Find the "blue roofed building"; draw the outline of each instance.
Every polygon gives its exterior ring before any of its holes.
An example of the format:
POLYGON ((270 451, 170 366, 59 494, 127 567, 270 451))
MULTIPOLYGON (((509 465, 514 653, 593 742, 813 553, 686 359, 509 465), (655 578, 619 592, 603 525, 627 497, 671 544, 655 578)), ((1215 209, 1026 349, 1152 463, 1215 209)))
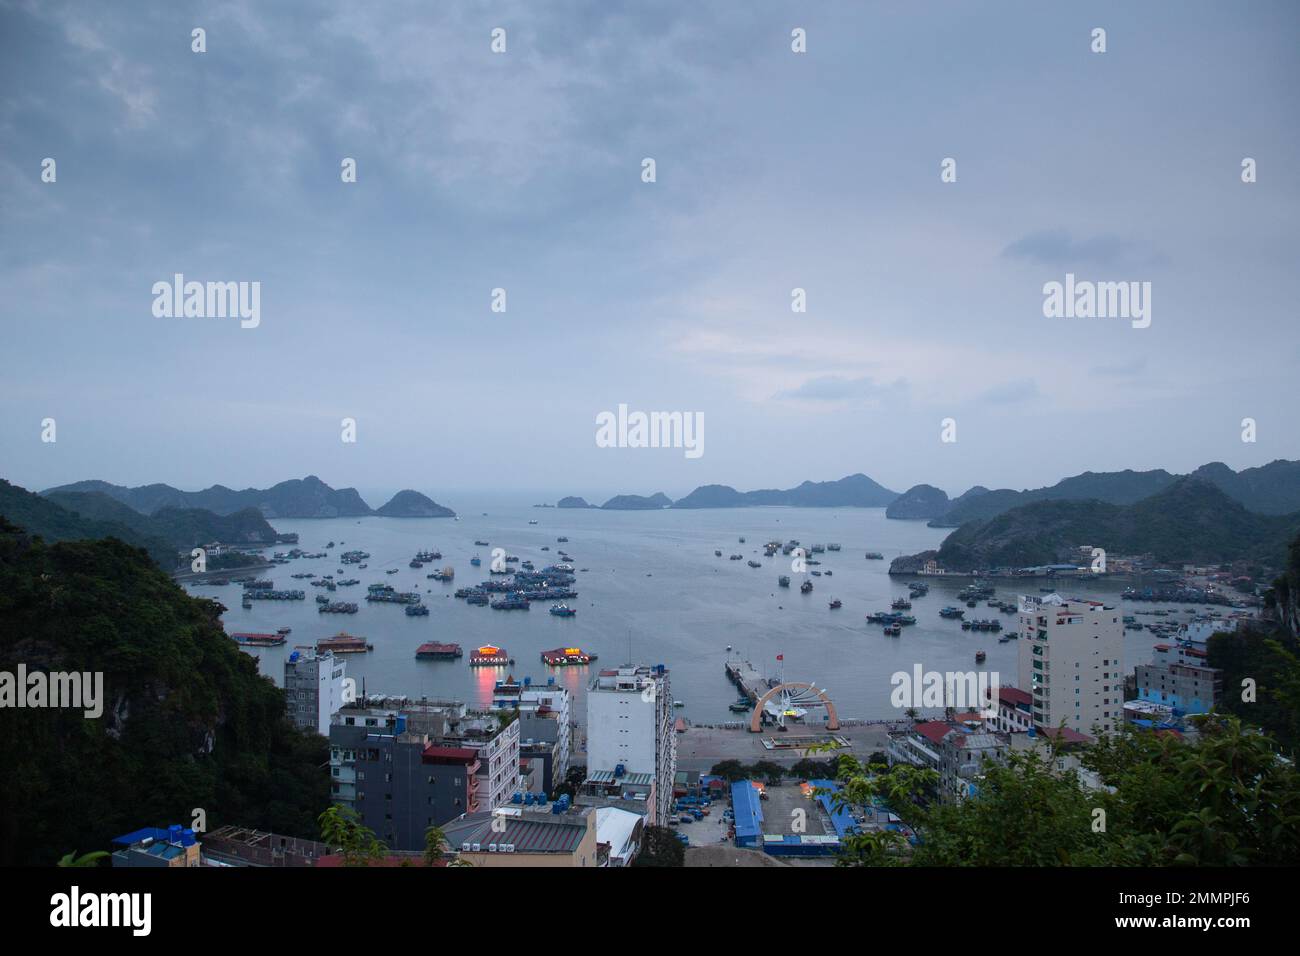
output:
POLYGON ((762 822, 763 818, 759 792, 748 779, 732 783, 732 801, 735 824, 735 839, 738 847, 761 847, 763 840, 762 822))
POLYGON ((113 867, 132 867, 173 868, 197 867, 202 865, 200 848, 193 830, 176 825, 165 828, 143 828, 115 838, 112 842, 113 848, 111 862, 113 867))

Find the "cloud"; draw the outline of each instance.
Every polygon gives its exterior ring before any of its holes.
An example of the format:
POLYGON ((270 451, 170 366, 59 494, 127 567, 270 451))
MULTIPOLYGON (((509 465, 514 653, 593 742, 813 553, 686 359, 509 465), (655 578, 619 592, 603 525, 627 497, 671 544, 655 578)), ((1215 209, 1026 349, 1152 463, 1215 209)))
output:
POLYGON ((1024 236, 1006 246, 1002 252, 1002 257, 1063 268, 1130 266, 1137 264, 1151 264, 1159 258, 1144 244, 1112 235, 1101 235, 1089 237, 1077 237, 1062 229, 1035 232, 1024 236))
POLYGON ((822 402, 853 402, 858 401, 877 402, 906 393, 908 386, 905 380, 899 379, 891 383, 883 383, 866 376, 855 378, 832 375, 827 375, 809 379, 796 388, 777 393, 773 398, 822 402))
POLYGON ((1108 377, 1121 378, 1129 378, 1139 376, 1147 367, 1147 356, 1137 356, 1125 362, 1094 366, 1090 370, 1091 374, 1108 377))
POLYGON ((987 390, 978 397, 980 401, 990 404, 1015 404, 1032 400, 1041 397, 1041 393, 1035 381, 1031 379, 1021 379, 1003 383, 987 390))

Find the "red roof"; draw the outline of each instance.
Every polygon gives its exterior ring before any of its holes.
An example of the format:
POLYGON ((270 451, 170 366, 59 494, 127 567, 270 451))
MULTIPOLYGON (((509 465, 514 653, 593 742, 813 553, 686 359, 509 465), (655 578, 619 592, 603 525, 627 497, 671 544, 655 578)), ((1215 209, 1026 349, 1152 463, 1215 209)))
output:
POLYGON ((439 760, 451 762, 461 762, 466 763, 474 761, 478 756, 478 752, 471 748, 465 748, 429 745, 422 751, 422 759, 426 761, 433 760, 439 760))
POLYGON ((929 721, 916 724, 913 729, 917 733, 936 745, 953 729, 949 724, 941 721, 929 721))
POLYGON ((999 687, 999 700, 1011 706, 1032 704, 1032 695, 1025 691, 1015 687, 999 687))

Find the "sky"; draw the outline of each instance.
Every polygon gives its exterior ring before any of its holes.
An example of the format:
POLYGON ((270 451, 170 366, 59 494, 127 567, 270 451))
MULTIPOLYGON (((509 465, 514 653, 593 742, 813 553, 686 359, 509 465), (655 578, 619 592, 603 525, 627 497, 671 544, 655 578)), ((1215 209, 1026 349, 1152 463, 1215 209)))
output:
POLYGON ((34 490, 91 477, 122 484, 257 487, 314 473, 335 487, 414 488, 442 501, 466 490, 534 496, 682 493, 711 482, 747 490, 864 473, 898 492, 923 481, 955 495, 972 486, 1035 488, 1083 471, 1162 468, 1183 473, 1212 460, 1242 468, 1300 456, 1295 371, 1299 363, 1300 4, 1126 3, 609 2, 594 0, 343 3, 77 3, 0 0, 0 476, 34 490), (1150 282, 1150 322, 1044 315, 1045 282, 1150 282), (702 417, 702 449, 599 447, 596 418, 619 407, 702 417), (260 282, 260 319, 155 316, 155 282, 260 282), (342 182, 343 159, 356 160, 356 182, 342 182), (793 289, 805 290, 806 312, 792 311, 793 289), (1256 182, 1241 181, 1246 157, 1255 160, 1256 182), (193 51, 193 29, 205 30, 206 52, 193 51))

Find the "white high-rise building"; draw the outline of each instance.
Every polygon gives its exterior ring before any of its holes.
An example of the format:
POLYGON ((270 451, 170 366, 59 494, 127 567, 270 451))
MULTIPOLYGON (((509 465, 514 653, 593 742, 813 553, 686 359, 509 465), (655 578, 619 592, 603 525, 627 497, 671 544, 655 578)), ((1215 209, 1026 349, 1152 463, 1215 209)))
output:
POLYGON ((673 711, 668 670, 660 664, 653 667, 641 665, 602 670, 592 682, 587 697, 587 774, 589 779, 599 773, 608 772, 620 776, 627 774, 647 774, 653 778, 654 790, 651 800, 653 816, 650 822, 662 824, 668 819, 676 769, 676 741, 673 729, 673 711))
POLYGON ((289 718, 296 726, 328 736, 330 731, 331 716, 344 706, 345 662, 327 652, 319 656, 310 650, 294 650, 284 662, 284 688, 286 695, 286 707, 289 718))
POLYGON ((1039 731, 1050 732, 1062 725, 1082 734, 1114 732, 1123 723, 1123 617, 1116 608, 1092 601, 1068 601, 1053 593, 1042 597, 1022 596, 1019 611, 1019 687, 1032 695, 1032 722, 1039 731))

